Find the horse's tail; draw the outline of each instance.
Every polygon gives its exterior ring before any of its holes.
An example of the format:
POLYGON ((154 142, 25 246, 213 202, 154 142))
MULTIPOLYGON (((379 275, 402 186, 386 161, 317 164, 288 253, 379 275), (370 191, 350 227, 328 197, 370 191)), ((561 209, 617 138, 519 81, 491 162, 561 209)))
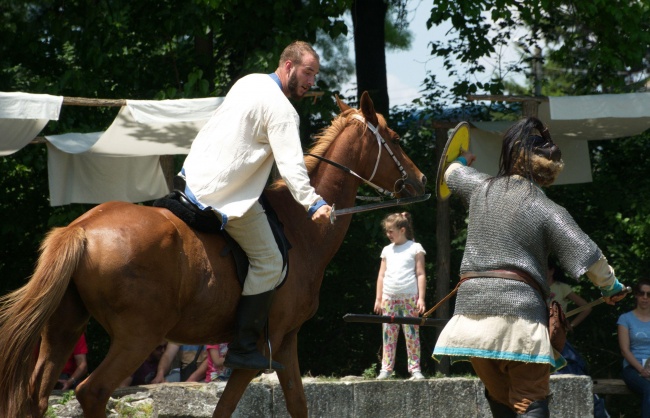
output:
POLYGON ((41 253, 33 276, 26 285, 0 298, 0 417, 18 417, 24 415, 24 409, 30 397, 29 389, 31 372, 33 368, 33 356, 42 330, 61 302, 74 272, 83 256, 86 245, 86 238, 84 230, 78 227, 55 228, 49 232, 40 249, 41 253))

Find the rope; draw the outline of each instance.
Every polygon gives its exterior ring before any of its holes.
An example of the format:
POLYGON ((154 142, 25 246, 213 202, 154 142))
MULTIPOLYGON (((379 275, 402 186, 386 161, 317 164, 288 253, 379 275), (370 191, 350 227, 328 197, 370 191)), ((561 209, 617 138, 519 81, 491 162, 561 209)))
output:
POLYGON ((461 279, 454 289, 437 303, 429 310, 423 314, 422 319, 423 320, 421 324, 425 324, 424 319, 428 318, 435 310, 439 308, 440 304, 441 305, 449 299, 456 294, 461 284, 465 281, 471 279, 469 278, 470 277, 461 279))

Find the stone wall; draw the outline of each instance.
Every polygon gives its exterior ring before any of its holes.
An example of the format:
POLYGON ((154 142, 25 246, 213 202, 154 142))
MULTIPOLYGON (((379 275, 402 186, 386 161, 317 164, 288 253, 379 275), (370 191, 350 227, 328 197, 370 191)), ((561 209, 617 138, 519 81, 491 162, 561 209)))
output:
MULTIPOLYGON (((400 380, 365 380, 353 377, 339 380, 307 378, 303 381, 311 418, 366 418, 420 418, 443 417, 447 418, 492 417, 483 394, 483 384, 477 378, 435 378, 418 381, 400 380)), ((115 392, 108 405, 107 416, 113 418, 121 417, 138 418, 210 418, 225 385, 224 383, 168 383, 157 385, 139 386, 119 389, 115 392)), ((592 381, 588 376, 561 376, 551 377, 551 390, 554 395, 550 404, 551 416, 555 418, 570 418, 593 417, 592 381)), ((233 418, 289 418, 281 388, 277 382, 266 378, 250 384, 235 412, 233 418)), ((62 404, 64 398, 60 392, 50 398, 51 411, 59 418, 83 418, 80 407, 74 398, 62 404)))

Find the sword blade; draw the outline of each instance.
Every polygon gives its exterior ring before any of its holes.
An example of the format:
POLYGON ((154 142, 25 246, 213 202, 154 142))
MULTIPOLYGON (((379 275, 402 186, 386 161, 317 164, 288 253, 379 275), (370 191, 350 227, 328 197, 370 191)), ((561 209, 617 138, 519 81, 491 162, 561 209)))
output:
POLYGON ((391 200, 359 206, 340 209, 336 209, 334 203, 332 206, 332 210, 330 214, 330 220, 333 224, 337 216, 346 215, 390 207, 405 205, 413 203, 425 201, 430 198, 431 194, 425 194, 420 196, 404 198, 399 198, 391 200))
POLYGON ((424 326, 444 327, 448 321, 447 319, 412 317, 387 316, 359 314, 347 314, 342 317, 345 322, 374 323, 383 323, 406 324, 410 324, 424 326))
MULTIPOLYGON (((567 318, 574 316, 579 313, 605 302, 605 297, 601 297, 597 299, 584 305, 574 309, 566 313, 565 316, 567 318)), ((631 286, 630 288, 629 286, 614 296, 622 295, 626 295, 632 292, 631 286)))
POLYGON ((565 316, 567 318, 574 316, 579 313, 598 305, 604 302, 604 298, 602 297, 588 303, 587 304, 574 309, 566 313, 565 316))

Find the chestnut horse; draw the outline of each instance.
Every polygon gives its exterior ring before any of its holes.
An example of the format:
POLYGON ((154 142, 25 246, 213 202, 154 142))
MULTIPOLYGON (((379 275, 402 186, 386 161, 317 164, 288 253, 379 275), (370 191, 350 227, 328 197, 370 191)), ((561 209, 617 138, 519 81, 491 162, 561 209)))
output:
MULTIPOLYGON (((233 338, 236 306, 241 292, 233 259, 219 255, 225 244, 220 234, 206 234, 191 229, 166 209, 119 202, 109 202, 95 207, 65 227, 53 229, 44 240, 34 275, 26 285, 0 299, 0 417, 42 417, 47 409, 49 396, 64 365, 91 316, 104 327, 112 340, 104 361, 76 388, 76 396, 87 418, 103 418, 109 397, 120 382, 136 370, 162 339, 187 344, 226 343, 233 338), (40 350, 35 365, 33 352, 40 339, 40 350)), ((350 223, 350 216, 342 217, 334 224, 315 224, 309 219, 301 205, 295 202, 285 185, 279 183, 264 191, 284 226, 286 235, 292 246, 289 257, 289 274, 283 286, 276 292, 269 319, 269 338, 274 359, 286 366, 278 375, 288 410, 292 417, 308 417, 297 354, 297 335, 301 325, 316 313, 324 270, 341 245, 350 223)), ((339 101, 341 113, 318 137, 310 152, 351 169, 356 176, 312 155, 305 158, 312 184, 325 200, 343 208, 353 205, 358 187, 367 180, 399 197, 423 195, 426 178, 400 148, 397 134, 387 127, 384 118, 375 112, 371 98, 364 92, 357 111, 339 101)), ((212 417, 230 417, 246 388, 259 371, 238 369, 233 371, 212 417)), ((258 345, 264 353, 266 345, 261 339, 258 345)))

